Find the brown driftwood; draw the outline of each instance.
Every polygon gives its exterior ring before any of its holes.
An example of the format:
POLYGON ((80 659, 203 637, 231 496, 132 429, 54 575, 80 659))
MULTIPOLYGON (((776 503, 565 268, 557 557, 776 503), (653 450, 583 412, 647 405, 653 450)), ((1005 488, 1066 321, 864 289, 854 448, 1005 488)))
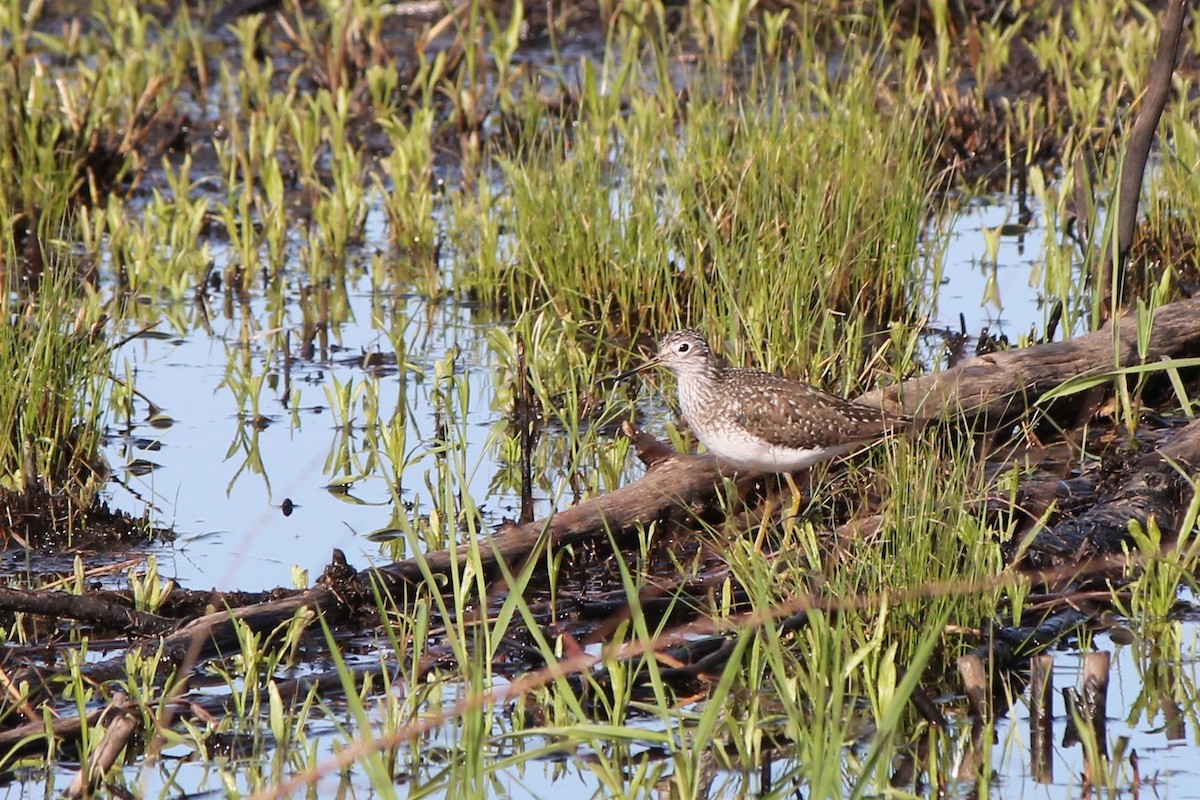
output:
MULTIPOLYGON (((503 530, 480 547, 483 567, 494 568, 499 561, 515 566, 530 556, 541 543, 556 548, 595 540, 603 541, 610 533, 616 535, 656 521, 679 520, 711 515, 711 502, 722 481, 721 466, 712 456, 679 454, 659 461, 642 479, 562 511, 549 518, 503 530)), ((456 564, 465 564, 472 545, 463 545, 458 548, 424 554, 380 568, 379 572, 388 578, 412 582, 421 582, 425 569, 434 575, 446 573, 456 564)), ((745 476, 738 481, 741 488, 748 488, 757 476, 745 476)))
MULTIPOLYGON (((945 418, 960 415, 969 422, 984 421, 994 427, 1016 420, 1044 395, 1070 379, 1139 364, 1137 344, 1137 320, 1124 313, 1103 326, 1099 331, 1069 340, 992 353, 967 360, 951 369, 911 379, 898 386, 867 393, 857 401, 876 406, 885 401, 899 410, 924 418, 945 418)), ((1200 297, 1165 305, 1157 310, 1144 363, 1200 354, 1200 297)), ((1044 411, 1063 427, 1068 427, 1077 419, 1079 396, 1056 399, 1044 411)))

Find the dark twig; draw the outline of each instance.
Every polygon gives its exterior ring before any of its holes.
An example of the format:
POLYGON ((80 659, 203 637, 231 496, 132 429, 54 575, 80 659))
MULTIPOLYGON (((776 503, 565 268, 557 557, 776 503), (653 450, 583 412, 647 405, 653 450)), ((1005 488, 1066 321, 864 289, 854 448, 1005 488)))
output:
POLYGON ((54 591, 19 590, 0 587, 0 611, 37 614, 53 618, 78 620, 101 625, 113 630, 148 635, 159 635, 172 630, 178 623, 173 620, 138 610, 123 604, 98 597, 54 591))
POLYGON ((1143 177, 1156 129, 1169 95, 1182 31, 1190 4, 1188 0, 1169 0, 1164 16, 1157 50, 1142 103, 1131 130, 1128 147, 1122 166, 1118 190, 1117 249, 1115 256, 1110 252, 1110 242, 1107 237, 1103 245, 1099 271, 1104 299, 1102 310, 1105 319, 1112 316, 1114 303, 1120 304, 1126 258, 1132 244, 1143 177), (1112 293, 1114 264, 1118 283, 1116 297, 1112 293))

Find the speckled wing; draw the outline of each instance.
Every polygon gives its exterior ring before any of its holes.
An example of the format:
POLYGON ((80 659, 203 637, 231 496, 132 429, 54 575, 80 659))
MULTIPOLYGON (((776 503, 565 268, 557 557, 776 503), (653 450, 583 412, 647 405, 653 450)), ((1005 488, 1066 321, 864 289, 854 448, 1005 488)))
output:
POLYGON ((771 445, 789 448, 833 447, 850 443, 865 443, 880 437, 890 430, 907 427, 911 418, 898 415, 888 415, 878 409, 851 402, 806 384, 785 379, 755 370, 736 370, 729 377, 730 386, 736 386, 736 403, 732 403, 735 424, 751 431, 771 445))

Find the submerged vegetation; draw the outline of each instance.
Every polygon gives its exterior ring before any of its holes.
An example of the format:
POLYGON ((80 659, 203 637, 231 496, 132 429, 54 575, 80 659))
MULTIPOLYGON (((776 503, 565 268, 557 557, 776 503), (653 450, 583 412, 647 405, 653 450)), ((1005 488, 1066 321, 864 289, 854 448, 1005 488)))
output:
MULTIPOLYGON (((215 316, 230 322, 222 397, 240 424, 229 454, 271 488, 257 445, 281 405, 299 427, 303 371, 340 359, 356 293, 368 292, 377 347, 354 357, 362 375, 321 385, 334 434, 321 472, 334 492, 370 482, 386 488, 377 531, 384 568, 356 575, 338 560, 306 593, 259 598, 189 593, 160 579, 155 561, 129 570, 126 591, 79 615, 96 627, 61 626, 62 666, 27 662, 11 679, 4 770, 35 770, 54 789, 62 763, 98 763, 84 783, 101 793, 105 746, 125 724, 133 769, 108 774, 112 795, 172 796, 207 789, 262 797, 311 790, 342 794, 488 796, 533 781, 579 781, 596 796, 839 796, 989 787, 993 719, 966 701, 954 669, 1009 631, 1056 620, 1084 648, 1098 618, 1073 616, 1080 601, 1117 610, 1145 643, 1146 691, 1171 691, 1193 656, 1172 615, 1181 589, 1194 589, 1197 501, 1188 470, 1170 538, 1155 520, 1131 527, 1122 560, 1060 573, 1037 539, 1073 513, 1059 479, 1121 485, 1136 451, 1195 414, 1195 352, 1127 369, 1115 335, 1103 378, 1053 394, 1028 382, 1029 402, 991 417, 924 408, 942 424, 814 475, 807 496, 779 506, 777 482, 724 480, 621 528, 606 508, 596 534, 560 542, 551 521, 535 523, 535 495, 560 510, 632 485, 621 423, 646 409, 601 380, 633 362, 646 334, 684 325, 702 326, 722 355, 852 395, 876 389, 905 404, 905 380, 957 362, 967 332, 936 329, 947 217, 997 185, 1018 193, 1022 217, 986 233, 993 265, 1000 237, 1044 230, 1037 280, 1045 321, 1023 344, 1083 334, 1104 317, 1102 275, 1077 231, 1106 231, 1129 109, 1138 107, 1159 23, 1144 5, 1086 0, 1000 3, 986 16, 952 3, 599 2, 561 7, 472 1, 441 9, 361 1, 284 4, 266 13, 110 1, 72 19, 73 4, 7 2, 0 11, 0 96, 11 109, 0 141, 0 210, 4 282, 0 364, 13 379, 0 390, 0 488, 68 493, 84 509, 102 488, 101 437, 171 421, 138 390, 125 337, 206 335, 215 316), (520 496, 519 526, 535 542, 517 558, 498 557, 497 513, 471 489, 463 352, 415 347, 411 300, 470 308, 495 385, 488 445, 504 464, 489 492, 520 496), (99 631, 146 637, 118 660, 91 659, 99 631), (409 395, 418 386, 435 422, 417 430, 409 395), (1118 436, 1083 426, 1101 408, 1118 436)), ((1198 219, 1195 44, 1175 76, 1127 285, 1139 359, 1151 359, 1154 314, 1195 282, 1198 219)), ((1123 791, 1137 780, 1095 727, 1083 726, 1089 786, 1123 791)), ((10 641, 41 642, 37 613, 26 607, 4 618, 10 641)), ((1023 686, 997 668, 987 702, 1002 714, 1023 686)), ((67 583, 80 595, 90 589, 81 560, 67 583)), ((1031 633, 1015 660, 1048 645, 1031 633)))

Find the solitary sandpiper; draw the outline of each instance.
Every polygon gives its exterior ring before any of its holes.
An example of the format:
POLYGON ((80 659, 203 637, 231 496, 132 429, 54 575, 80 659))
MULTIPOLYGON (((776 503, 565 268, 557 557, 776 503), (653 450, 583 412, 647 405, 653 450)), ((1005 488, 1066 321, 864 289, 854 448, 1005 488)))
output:
POLYGON ((677 330, 663 336, 656 356, 643 365, 618 376, 618 380, 658 366, 671 370, 677 378, 679 402, 685 419, 697 438, 720 460, 738 469, 790 474, 813 465, 846 454, 912 422, 907 416, 885 414, 881 410, 849 401, 802 382, 751 369, 729 367, 716 360, 703 334, 695 330, 677 330))

